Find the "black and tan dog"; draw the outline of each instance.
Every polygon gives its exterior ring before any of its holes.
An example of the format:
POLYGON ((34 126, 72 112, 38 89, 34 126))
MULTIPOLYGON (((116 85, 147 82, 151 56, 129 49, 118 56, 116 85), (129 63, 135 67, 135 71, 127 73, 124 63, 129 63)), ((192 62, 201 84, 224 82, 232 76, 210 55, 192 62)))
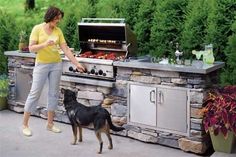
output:
POLYGON ((64 103, 67 114, 71 123, 74 137, 72 144, 76 144, 77 140, 77 126, 79 129, 79 142, 82 142, 82 127, 90 125, 92 123, 94 126, 95 133, 100 145, 100 147, 98 153, 102 153, 103 142, 101 137, 101 133, 104 132, 107 136, 109 141, 109 145, 108 148, 111 149, 113 148, 112 139, 110 133, 110 128, 114 131, 119 131, 124 130, 124 128, 115 126, 112 123, 110 115, 108 111, 100 106, 95 106, 89 107, 85 106, 80 103, 77 102, 76 97, 76 93, 70 90, 66 89, 62 89, 61 91, 64 95, 64 99, 63 103, 64 103))

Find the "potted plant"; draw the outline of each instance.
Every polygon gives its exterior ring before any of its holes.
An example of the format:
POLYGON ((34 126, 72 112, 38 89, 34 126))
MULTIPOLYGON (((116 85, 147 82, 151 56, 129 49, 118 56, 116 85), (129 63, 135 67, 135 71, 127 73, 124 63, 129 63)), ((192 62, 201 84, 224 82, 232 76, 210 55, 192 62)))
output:
POLYGON ((21 32, 20 30, 19 37, 19 46, 18 44, 19 51, 24 52, 30 51, 28 50, 27 37, 27 33, 26 32, 22 30, 21 32))
POLYGON ((8 77, 4 74, 2 75, 0 75, 0 110, 6 109, 7 107, 7 100, 9 85, 9 81, 8 77))
POLYGON ((215 89, 210 92, 209 92, 208 96, 204 102, 203 115, 203 124, 206 132, 209 132, 210 134, 214 150, 222 152, 231 153, 235 143, 236 127, 236 86, 226 86, 226 87, 215 89))

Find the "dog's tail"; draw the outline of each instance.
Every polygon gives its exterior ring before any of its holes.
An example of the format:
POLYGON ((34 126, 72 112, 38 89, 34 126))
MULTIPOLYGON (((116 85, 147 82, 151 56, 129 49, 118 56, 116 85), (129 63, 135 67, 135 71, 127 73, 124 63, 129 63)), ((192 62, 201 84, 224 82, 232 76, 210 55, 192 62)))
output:
POLYGON ((109 125, 111 130, 116 131, 116 132, 121 131, 125 129, 124 127, 118 127, 116 126, 112 123, 110 115, 108 113, 107 117, 107 121, 109 125))

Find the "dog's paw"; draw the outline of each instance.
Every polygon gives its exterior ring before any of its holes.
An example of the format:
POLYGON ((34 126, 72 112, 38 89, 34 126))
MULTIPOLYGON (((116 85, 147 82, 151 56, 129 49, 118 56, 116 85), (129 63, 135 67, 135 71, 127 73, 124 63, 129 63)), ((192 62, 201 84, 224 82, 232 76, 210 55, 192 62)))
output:
POLYGON ((113 149, 113 147, 112 146, 108 146, 108 149, 113 149))
POLYGON ((97 154, 101 154, 102 152, 101 151, 97 151, 97 154))
POLYGON ((72 141, 70 144, 72 145, 76 145, 76 142, 72 141))

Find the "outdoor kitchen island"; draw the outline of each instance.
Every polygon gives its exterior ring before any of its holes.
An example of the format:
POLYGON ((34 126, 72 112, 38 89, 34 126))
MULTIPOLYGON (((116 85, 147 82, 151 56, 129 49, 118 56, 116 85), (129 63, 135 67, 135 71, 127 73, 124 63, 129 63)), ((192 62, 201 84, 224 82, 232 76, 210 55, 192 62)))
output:
MULTIPOLYGON (((201 67, 178 65, 163 64, 146 62, 141 62, 136 60, 124 61, 114 61, 113 65, 116 73, 115 80, 97 79, 80 76, 62 74, 60 87, 70 89, 77 92, 77 100, 82 103, 88 106, 97 105, 101 104, 110 112, 113 122, 126 128, 126 130, 118 133, 112 132, 123 136, 130 137, 145 142, 159 144, 182 149, 183 150, 201 154, 205 152, 210 145, 210 141, 209 136, 205 134, 202 122, 202 116, 198 114, 202 106, 203 100, 208 90, 212 87, 218 84, 219 71, 225 64, 221 62, 215 62, 214 65, 204 65, 201 67)), ((24 102, 29 91, 32 79, 32 72, 35 55, 30 53, 20 53, 17 51, 8 51, 4 53, 8 58, 9 77, 11 82, 8 101, 9 105, 9 109, 19 112, 23 112, 24 102)), ((37 110, 34 115, 45 118, 47 113, 46 106, 47 95, 45 91, 41 96, 37 110)), ((60 103, 57 110, 55 120, 62 122, 69 123, 62 101, 62 97, 60 97, 60 103)), ((63 62, 67 66, 67 60, 63 58, 63 62)))
POLYGON ((219 71, 225 64, 221 62, 216 62, 211 65, 203 64, 203 61, 193 61, 191 65, 184 65, 168 64, 167 62, 153 63, 151 61, 135 60, 129 60, 126 62, 115 62, 114 65, 117 69, 116 83, 114 95, 127 99, 127 124, 128 122, 127 136, 143 141, 152 143, 156 143, 182 149, 182 150, 201 154, 205 153, 211 144, 209 136, 205 133, 202 121, 202 116, 198 113, 203 106, 203 102, 208 90, 215 86, 217 86, 219 82, 219 71))

